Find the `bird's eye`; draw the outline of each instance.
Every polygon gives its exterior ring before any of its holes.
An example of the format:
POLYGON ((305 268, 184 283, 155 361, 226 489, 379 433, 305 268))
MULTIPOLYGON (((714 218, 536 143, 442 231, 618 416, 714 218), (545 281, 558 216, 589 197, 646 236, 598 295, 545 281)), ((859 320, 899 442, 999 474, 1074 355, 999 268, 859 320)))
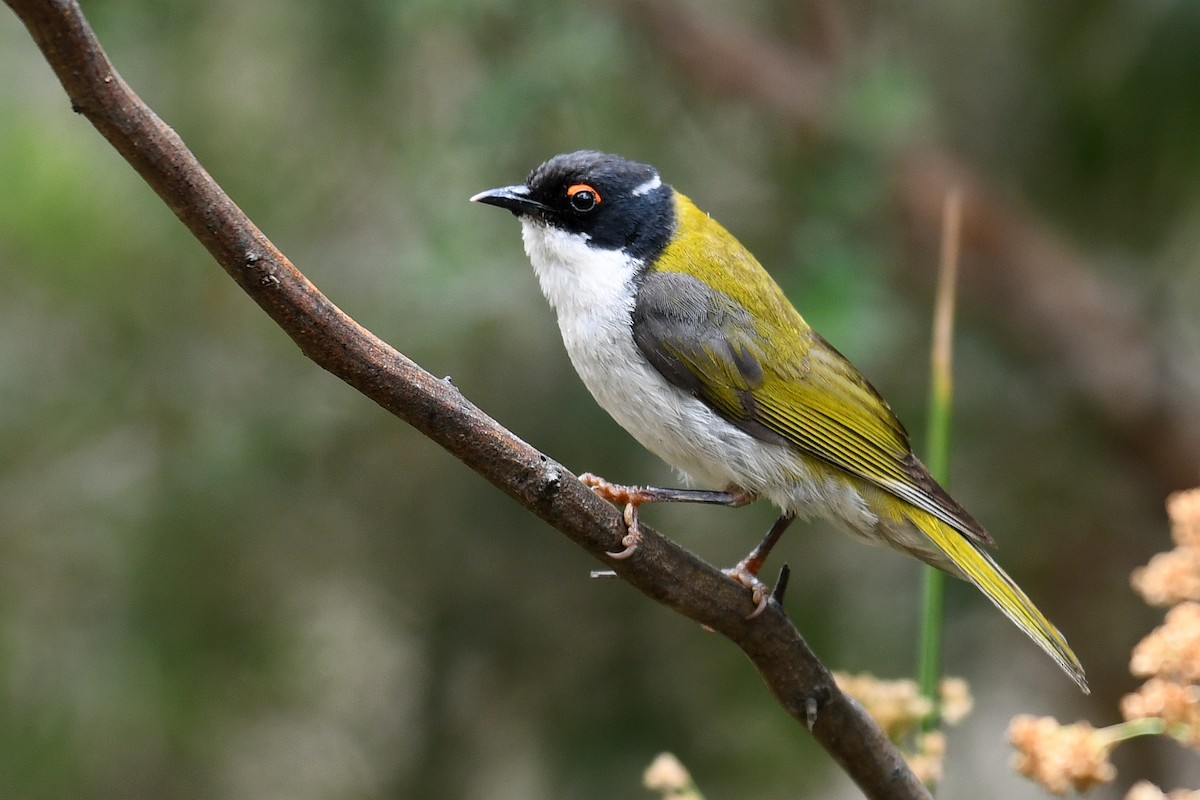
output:
POLYGON ((585 184, 574 184, 567 189, 567 197, 572 208, 581 213, 589 212, 602 202, 599 194, 592 186, 585 184))

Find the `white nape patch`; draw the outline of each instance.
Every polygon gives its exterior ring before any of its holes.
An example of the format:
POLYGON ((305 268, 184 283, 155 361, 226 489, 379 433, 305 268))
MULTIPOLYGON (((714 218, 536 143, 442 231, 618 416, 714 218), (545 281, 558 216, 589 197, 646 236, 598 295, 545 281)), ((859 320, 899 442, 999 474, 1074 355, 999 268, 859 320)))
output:
POLYGON ((645 195, 660 187, 662 183, 660 176, 656 173, 653 177, 638 186, 633 190, 632 195, 636 197, 645 195))
POLYGON ((563 341, 573 366, 599 405, 645 447, 697 485, 719 490, 732 484, 758 492, 781 508, 803 516, 822 513, 865 535, 878 521, 857 491, 847 484, 814 476, 792 447, 756 440, 718 415, 700 400, 666 381, 638 348, 632 336, 632 313, 635 297, 634 279, 643 265, 619 250, 593 248, 585 234, 567 232, 530 217, 521 217, 524 244, 544 294, 556 312, 563 341))

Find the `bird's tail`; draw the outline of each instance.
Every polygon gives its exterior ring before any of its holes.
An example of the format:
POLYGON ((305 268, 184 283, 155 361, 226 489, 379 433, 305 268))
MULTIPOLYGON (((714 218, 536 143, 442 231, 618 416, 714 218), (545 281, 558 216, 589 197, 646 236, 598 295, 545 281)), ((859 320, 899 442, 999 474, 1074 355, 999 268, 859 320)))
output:
POLYGON ((987 553, 956 530, 932 515, 913 508, 909 513, 910 521, 930 538, 939 551, 972 583, 981 591, 1016 625, 1050 656, 1080 687, 1085 694, 1090 693, 1082 665, 1062 634, 1046 618, 1019 587, 987 553))

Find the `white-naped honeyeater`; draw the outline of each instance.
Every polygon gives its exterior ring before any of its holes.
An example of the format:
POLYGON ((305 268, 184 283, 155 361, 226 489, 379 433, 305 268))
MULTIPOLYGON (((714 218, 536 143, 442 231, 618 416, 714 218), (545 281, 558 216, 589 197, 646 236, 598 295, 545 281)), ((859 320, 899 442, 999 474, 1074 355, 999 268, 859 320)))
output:
POLYGON ((782 511, 763 542, 728 573, 752 590, 758 615, 771 599, 757 575, 770 549, 794 517, 825 516, 869 544, 887 544, 975 585, 1087 692, 1083 668, 1064 638, 984 549, 994 543, 983 527, 938 484, 912 452, 907 433, 885 401, 852 364, 807 324, 764 268, 727 230, 661 179, 655 168, 610 154, 582 151, 553 157, 530 172, 524 184, 484 191, 471 199, 510 210, 521 222, 525 249, 545 295, 555 311, 569 358, 596 401, 633 437, 703 490, 620 486, 587 474, 580 478, 610 500, 624 505, 628 534, 616 559, 632 556, 640 539, 637 505, 657 501, 686 501, 739 506, 765 496, 782 511))

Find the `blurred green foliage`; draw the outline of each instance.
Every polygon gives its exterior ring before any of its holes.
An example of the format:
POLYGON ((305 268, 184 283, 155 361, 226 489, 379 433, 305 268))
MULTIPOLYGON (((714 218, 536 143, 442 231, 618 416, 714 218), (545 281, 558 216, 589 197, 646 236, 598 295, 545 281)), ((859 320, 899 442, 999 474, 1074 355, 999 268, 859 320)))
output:
MULTIPOLYGON (((16 18, 0 20, 0 352, 0 797, 597 798, 639 795, 639 772, 660 749, 676 751, 710 797, 852 797, 853 788, 771 699, 735 649, 614 583, 588 580, 589 559, 435 447, 311 364, 242 294, 70 104, 16 18)), ((888 195, 888 163, 899 148, 932 141, 966 155, 1013 200, 1074 245, 1148 310, 1175 380, 1194 393, 1200 280, 1196 267, 1200 190, 1200 15, 1194 3, 965 4, 695 4, 780 43, 810 43, 817 20, 840 30, 844 77, 824 135, 802 134, 751 99, 718 94, 690 79, 626 5, 477 0, 269 2, 106 0, 85 7, 123 77, 168 121, 250 216, 339 306, 568 467, 633 482, 670 483, 673 477, 600 413, 572 374, 509 217, 465 202, 475 191, 516 181, 550 154, 589 146, 649 161, 760 255, 815 326, 861 366, 919 435, 933 264, 914 264, 888 195), (897 289, 928 282, 925 296, 897 289)), ((1129 570, 1166 545, 1161 486, 1002 328, 967 303, 960 329, 955 490, 1002 542, 1001 560, 1070 636, 1099 690, 1091 706, 973 592, 951 586, 947 669, 971 678, 980 708, 951 739, 946 796, 1037 796, 1006 769, 1003 723, 1020 710, 1114 719, 1129 647, 1155 620, 1124 588, 1129 570)), ((833 668, 911 675, 919 582, 915 563, 860 547, 816 523, 797 527, 776 553, 794 567, 788 610, 833 668)), ((770 510, 654 508, 648 521, 717 564, 733 563, 770 523, 770 510)), ((1120 765, 1132 777, 1200 783, 1186 757, 1148 745, 1120 765)))

